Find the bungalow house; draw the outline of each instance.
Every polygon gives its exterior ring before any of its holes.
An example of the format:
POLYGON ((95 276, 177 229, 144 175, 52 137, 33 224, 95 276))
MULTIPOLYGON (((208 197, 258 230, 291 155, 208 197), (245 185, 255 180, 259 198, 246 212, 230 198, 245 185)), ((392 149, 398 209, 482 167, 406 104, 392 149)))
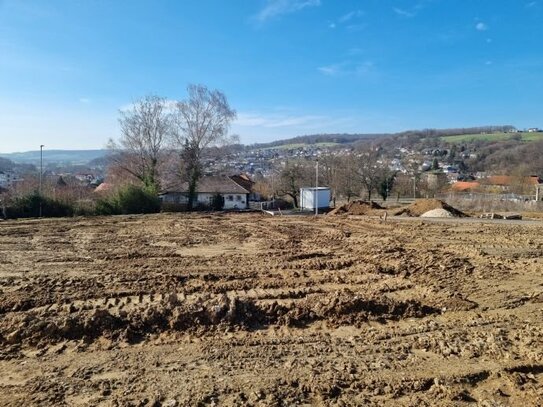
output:
POLYGON ((491 176, 486 179, 487 184, 496 186, 507 187, 520 184, 524 185, 535 186, 541 183, 541 179, 537 176, 518 176, 498 175, 494 175, 496 176, 491 176))
POLYGON ((254 187, 255 183, 247 174, 242 173, 242 174, 230 176, 231 179, 236 183, 248 191, 249 191, 249 201, 260 201, 261 197, 259 193, 254 191, 254 187))
POLYGON ((536 189, 538 187, 542 184, 542 180, 537 176, 520 176, 494 175, 481 180, 481 184, 487 192, 502 193, 511 193, 532 195, 536 189))
MULTIPOLYGON (((211 206, 216 195, 220 195, 224 200, 224 209, 244 209, 248 208, 249 197, 250 191, 246 189, 237 183, 231 178, 226 176, 204 176, 198 181, 196 189, 196 197, 194 205, 211 206)), ((163 203, 184 205, 188 203, 188 184, 186 182, 168 189, 159 195, 163 203)))

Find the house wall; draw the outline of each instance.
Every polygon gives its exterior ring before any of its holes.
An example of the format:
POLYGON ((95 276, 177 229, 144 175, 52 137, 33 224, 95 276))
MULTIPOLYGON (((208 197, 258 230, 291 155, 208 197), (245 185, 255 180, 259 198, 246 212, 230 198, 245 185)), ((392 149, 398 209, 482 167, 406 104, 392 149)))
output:
POLYGON ((7 188, 11 186, 13 179, 12 174, 8 172, 0 172, 0 187, 5 188, 7 188))
POLYGON ((248 199, 247 194, 221 194, 224 199, 224 209, 244 209, 248 207, 248 199))
MULTIPOLYGON (((244 209, 248 207, 248 199, 247 194, 237 194, 233 193, 231 194, 220 194, 224 199, 224 209, 244 209)), ((169 193, 162 196, 162 201, 166 203, 184 204, 188 204, 188 195, 185 193, 169 193)), ((216 194, 212 193, 198 193, 197 196, 196 202, 205 205, 210 205, 213 197, 216 194)))
POLYGON ((171 192, 173 193, 167 193, 160 196, 162 202, 166 203, 181 204, 185 204, 188 202, 188 198, 185 194, 179 193, 175 193, 171 192))

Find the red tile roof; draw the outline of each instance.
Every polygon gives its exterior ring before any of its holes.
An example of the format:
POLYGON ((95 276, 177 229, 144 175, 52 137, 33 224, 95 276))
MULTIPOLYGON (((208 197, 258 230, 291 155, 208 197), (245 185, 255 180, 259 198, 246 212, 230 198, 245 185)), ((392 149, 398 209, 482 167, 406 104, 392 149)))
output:
POLYGON ((541 181, 538 176, 519 177, 513 176, 501 175, 496 176, 491 176, 486 179, 486 183, 491 184, 489 185, 508 186, 521 184, 528 185, 537 185, 541 183, 541 181))
POLYGON ((452 185, 451 189, 455 191, 465 191, 469 190, 474 189, 480 186, 479 182, 472 182, 458 181, 452 185))

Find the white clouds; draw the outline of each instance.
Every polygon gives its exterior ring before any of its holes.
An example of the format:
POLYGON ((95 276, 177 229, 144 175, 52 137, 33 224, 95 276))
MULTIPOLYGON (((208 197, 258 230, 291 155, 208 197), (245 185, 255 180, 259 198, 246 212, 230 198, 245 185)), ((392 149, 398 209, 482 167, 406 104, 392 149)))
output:
POLYGON ((324 115, 290 112, 239 112, 236 121, 232 123, 232 131, 240 136, 241 143, 249 144, 267 141, 277 140, 278 138, 291 137, 299 135, 319 132, 324 131, 335 131, 338 129, 343 129, 350 124, 350 118, 334 117, 324 115))
POLYGON ((338 21, 340 23, 345 23, 355 18, 363 17, 364 13, 362 10, 354 10, 348 13, 347 13, 339 18, 338 21))
POLYGON ((483 23, 484 22, 480 22, 476 24, 475 28, 479 31, 487 31, 488 29, 488 28, 487 24, 483 23))
POLYGON ((364 12, 358 9, 357 10, 353 10, 341 16, 335 21, 331 22, 328 26, 333 29, 339 26, 345 26, 348 30, 353 31, 366 27, 364 24, 356 24, 356 20, 357 20, 364 16, 364 12))
POLYGON ((364 52, 364 50, 358 47, 352 47, 354 48, 350 48, 347 52, 347 55, 350 56, 355 56, 362 55, 364 52))
POLYGON ((248 113, 239 113, 237 119, 233 124, 238 126, 247 127, 255 127, 274 128, 289 127, 293 126, 300 127, 313 126, 317 123, 322 123, 326 118, 326 116, 314 115, 294 115, 276 114, 248 113))
POLYGON ((335 112, 324 115, 304 112, 300 113, 290 110, 288 112, 275 110, 260 112, 255 111, 249 112, 240 112, 237 119, 232 125, 232 131, 240 136, 241 142, 248 144, 259 142, 271 141, 287 137, 324 132, 355 132, 360 130, 361 115, 350 112, 335 112))
POLYGON ((320 6, 320 0, 267 0, 266 5, 253 17, 257 22, 262 23, 282 15, 288 14, 300 11, 306 8, 320 6))
POLYGON ((319 72, 325 75, 332 76, 334 76, 340 73, 342 69, 341 68, 341 64, 337 64, 335 65, 331 65, 319 67, 317 68, 319 72))
POLYGON ((413 12, 398 8, 394 7, 396 8, 393 8, 394 13, 402 17, 409 18, 411 18, 415 16, 416 14, 417 13, 413 12))
POLYGON ((238 118, 232 125, 232 131, 240 136, 241 142, 245 144, 270 141, 307 134, 326 133, 352 133, 365 131, 378 132, 398 131, 406 124, 397 123, 397 119, 389 115, 383 115, 377 112, 354 110, 327 110, 325 114, 313 112, 300 112, 296 109, 288 109, 288 111, 273 109, 266 111, 247 111, 238 113, 238 118))
POLYGON ((415 17, 427 7, 436 1, 434 0, 420 0, 408 9, 405 9, 397 7, 393 7, 392 10, 397 16, 404 18, 411 18, 415 17))
POLYGON ((376 73, 375 68, 375 64, 371 61, 343 61, 345 62, 318 67, 317 70, 322 74, 328 76, 366 76, 376 73))

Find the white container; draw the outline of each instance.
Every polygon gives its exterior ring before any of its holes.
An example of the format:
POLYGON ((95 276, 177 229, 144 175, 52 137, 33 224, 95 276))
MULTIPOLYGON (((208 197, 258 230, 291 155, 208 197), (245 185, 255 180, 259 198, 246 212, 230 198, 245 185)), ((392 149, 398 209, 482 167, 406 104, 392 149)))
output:
POLYGON ((300 189, 300 209, 314 210, 317 205, 319 209, 324 208, 329 208, 331 195, 330 187, 307 187, 300 189))

